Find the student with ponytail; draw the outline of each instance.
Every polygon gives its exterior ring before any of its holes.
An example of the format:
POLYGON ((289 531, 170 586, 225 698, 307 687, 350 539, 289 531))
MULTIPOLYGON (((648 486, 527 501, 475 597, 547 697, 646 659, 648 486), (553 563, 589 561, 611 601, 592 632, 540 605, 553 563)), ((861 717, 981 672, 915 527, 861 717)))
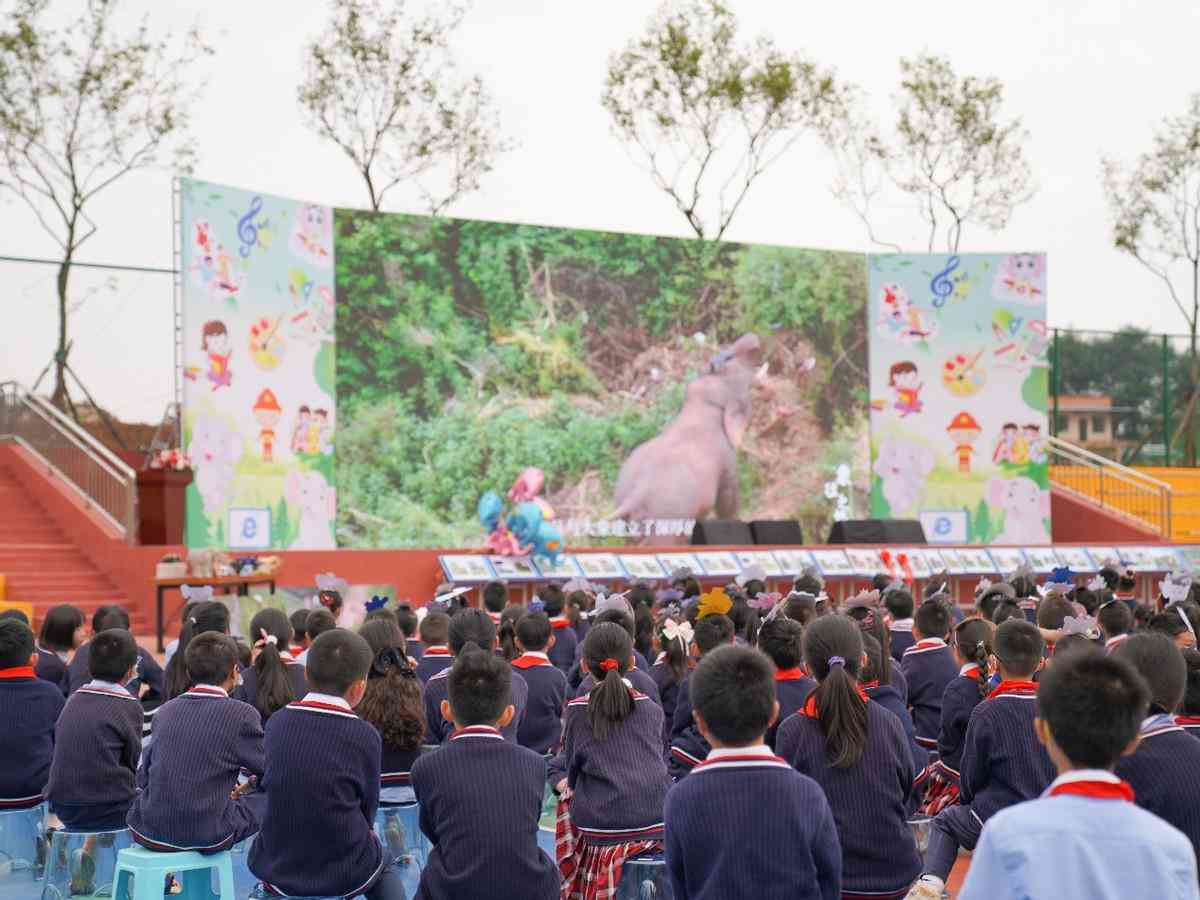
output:
POLYGON ((777 732, 776 754, 822 786, 833 812, 842 849, 842 896, 868 895, 874 898, 903 898, 922 867, 905 812, 916 772, 902 725, 897 718, 878 703, 869 702, 858 680, 864 658, 863 643, 857 625, 845 616, 827 614, 805 628, 804 652, 808 670, 819 682, 801 711, 785 720, 777 732))
POLYGON ((654 646, 659 651, 650 671, 650 675, 658 687, 661 705, 664 711, 664 747, 669 745, 671 725, 679 695, 680 687, 688 675, 689 648, 693 637, 693 627, 680 616, 665 614, 657 620, 654 633, 654 646))
POLYGON ((500 656, 510 663, 521 654, 517 644, 516 623, 526 612, 525 607, 506 607, 499 615, 495 616, 489 611, 489 617, 493 617, 497 624, 500 656))
POLYGON ((200 634, 211 632, 228 635, 230 619, 229 608, 219 601, 208 601, 194 604, 184 621, 179 637, 176 651, 167 662, 165 672, 165 685, 166 699, 170 700, 188 691, 194 685, 186 664, 186 651, 191 640, 200 634))
POLYGON ((420 683, 405 653, 405 639, 398 625, 386 619, 376 619, 362 624, 358 633, 371 647, 373 658, 363 699, 357 709, 360 717, 374 726, 382 738, 381 791, 380 804, 412 802, 413 798, 410 782, 411 769, 420 752, 426 729, 420 683))
POLYGON ((974 709, 990 691, 990 659, 993 654, 993 627, 987 619, 973 618, 960 623, 952 633, 951 644, 959 671, 946 687, 943 693, 941 719, 937 750, 938 758, 931 768, 922 808, 925 815, 934 816, 944 808, 957 802, 959 790, 959 775, 968 722, 974 709))
POLYGON ((296 663, 289 649, 293 635, 290 622, 286 614, 279 609, 269 608, 258 612, 251 620, 249 637, 252 643, 253 665, 242 672, 242 684, 237 687, 232 696, 254 706, 259 712, 264 724, 277 711, 309 693, 304 664, 296 663))
MULTIPOLYGON (((497 629, 486 611, 475 608, 465 608, 456 612, 449 620, 447 639, 449 653, 455 659, 466 650, 473 649, 495 652, 498 647, 497 629)), ((442 701, 447 700, 448 678, 451 670, 450 666, 429 677, 421 691, 427 726, 426 744, 444 744, 454 731, 454 723, 442 715, 442 701)), ((505 723, 500 730, 505 739, 515 743, 527 708, 529 692, 528 684, 520 674, 514 672, 512 676, 512 702, 515 712, 511 720, 505 723)), ((428 648, 422 661, 430 659, 428 648)))
POLYGON ((617 887, 625 859, 643 853, 663 850, 663 806, 669 782, 662 747, 663 711, 657 703, 633 688, 625 676, 631 667, 633 647, 629 633, 617 623, 605 622, 591 626, 582 646, 582 662, 585 670, 599 679, 587 695, 568 702, 565 710, 561 751, 550 765, 549 776, 571 816, 564 833, 561 823, 557 857, 564 882, 562 897, 609 896, 602 890, 617 887))

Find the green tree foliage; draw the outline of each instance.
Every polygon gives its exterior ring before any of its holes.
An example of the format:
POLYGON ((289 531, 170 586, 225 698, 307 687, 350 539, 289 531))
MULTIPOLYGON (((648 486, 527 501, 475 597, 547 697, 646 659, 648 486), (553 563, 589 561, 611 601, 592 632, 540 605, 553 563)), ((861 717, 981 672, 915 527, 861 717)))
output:
POLYGON ((189 169, 191 157, 188 122, 199 95, 188 86, 187 76, 197 58, 211 52, 194 30, 178 43, 169 36, 152 37, 145 18, 132 29, 119 30, 119 0, 91 0, 71 4, 78 12, 66 26, 54 27, 48 20, 49 0, 16 0, 0 22, 0 194, 7 193, 27 206, 61 252, 57 278, 58 324, 53 401, 60 406, 71 406, 65 379, 71 343, 68 330, 70 270, 79 248, 95 234, 98 226, 91 216, 97 196, 132 172, 170 161, 176 171, 189 169))
POLYGON ((833 193, 861 217, 872 241, 901 250, 900 244, 877 239, 871 212, 872 203, 886 190, 898 190, 914 205, 928 232, 928 252, 940 246, 957 253, 965 226, 974 223, 994 232, 1005 228, 1016 206, 1028 201, 1035 192, 1034 178, 1023 149, 1029 138, 1019 118, 1003 119, 1004 88, 999 79, 957 75, 947 58, 929 54, 900 59, 901 76, 894 123, 881 130, 865 109, 865 96, 852 91, 838 117, 830 145, 840 166, 833 193))
POLYGON ((697 236, 721 239, 755 180, 782 156, 806 132, 826 132, 840 103, 840 91, 833 72, 800 55, 783 52, 765 35, 748 45, 739 40, 737 19, 719 0, 691 0, 685 3, 663 3, 642 34, 611 56, 602 102, 611 117, 614 130, 645 165, 656 186, 670 197, 697 236))
POLYGON ((337 146, 354 164, 366 186, 371 207, 379 211, 386 195, 400 184, 414 187, 435 215, 464 194, 474 191, 508 145, 501 137, 493 102, 479 77, 462 78, 448 44, 466 9, 458 3, 442 3, 437 12, 420 18, 407 13, 405 0, 333 0, 333 15, 327 29, 305 48, 305 77, 298 89, 298 101, 311 129, 337 146))
POLYGON ((1152 138, 1153 146, 1128 167, 1108 158, 1103 164, 1103 178, 1113 222, 1113 245, 1142 264, 1161 284, 1187 324, 1189 336, 1189 368, 1185 406, 1174 435, 1170 436, 1172 443, 1183 433, 1188 465, 1197 465, 1197 449, 1194 422, 1200 391, 1200 349, 1197 342, 1200 329, 1200 92, 1191 96, 1184 114, 1166 118, 1152 138))

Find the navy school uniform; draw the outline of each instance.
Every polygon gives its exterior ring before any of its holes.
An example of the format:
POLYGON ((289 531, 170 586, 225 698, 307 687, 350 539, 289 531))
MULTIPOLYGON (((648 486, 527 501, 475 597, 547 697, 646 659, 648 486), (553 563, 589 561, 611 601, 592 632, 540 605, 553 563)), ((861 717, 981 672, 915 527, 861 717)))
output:
POLYGON ((788 717, 802 709, 809 696, 816 687, 816 681, 805 674, 803 669, 797 668, 776 671, 775 678, 776 699, 779 704, 778 718, 768 731, 765 743, 773 749, 779 725, 788 717))
POLYGON ((413 766, 412 783, 420 808, 420 828, 433 845, 421 877, 417 900, 553 900, 559 896, 560 880, 557 866, 538 846, 538 831, 546 774, 546 761, 532 750, 507 742, 495 728, 473 725, 453 733, 440 751, 422 756, 413 766))
MULTIPOLYGON (((425 743, 430 745, 444 743, 454 729, 454 725, 443 718, 440 706, 442 700, 448 699, 448 677, 451 671, 447 667, 431 677, 422 688, 422 694, 427 726, 425 743)), ((511 702, 514 707, 514 716, 510 723, 502 729, 503 736, 510 741, 516 743, 518 733, 523 721, 529 697, 529 686, 521 674, 513 672, 511 690, 511 702)))
POLYGON ((823 789, 833 813, 842 850, 842 890, 844 895, 905 893, 920 873, 922 865, 907 819, 908 802, 916 772, 900 720, 880 704, 867 701, 867 742, 861 759, 849 768, 835 768, 829 764, 825 737, 816 718, 815 702, 807 703, 804 710, 788 718, 779 728, 776 745, 778 754, 800 772, 814 779, 823 789))
POLYGON ((958 673, 959 668, 947 643, 938 637, 919 641, 904 654, 902 662, 903 675, 908 685, 908 703, 911 710, 918 741, 927 749, 936 749, 941 722, 941 707, 943 695, 948 684, 958 673))
POLYGON ((890 667, 890 684, 896 691, 907 707, 909 692, 908 683, 901 666, 893 663, 890 667))
POLYGON ((980 691, 981 671, 978 665, 968 664, 962 667, 959 673, 946 687, 943 697, 937 750, 939 763, 944 775, 957 783, 962 758, 968 723, 975 708, 984 699, 980 691))
POLYGON ((565 673, 571 669, 576 660, 577 650, 581 643, 576 633, 565 616, 554 616, 550 620, 555 640, 553 646, 547 651, 550 661, 558 668, 565 673))
MULTIPOLYGON (((284 664, 287 677, 294 699, 302 699, 308 692, 308 687, 304 664, 294 659, 290 653, 285 652, 280 654, 284 664)), ((232 693, 233 698, 253 706, 257 697, 258 685, 258 671, 253 665, 241 671, 242 683, 236 687, 232 693)), ((264 726, 269 717, 265 717, 263 721, 264 726)))
POLYGON ((64 697, 69 693, 69 679, 67 663, 58 653, 39 647, 37 649, 37 661, 35 667, 35 673, 37 678, 50 683, 59 688, 64 697))
POLYGON ((143 720, 142 704, 121 685, 92 680, 75 691, 67 701, 57 721, 54 752, 46 792, 51 808, 69 830, 124 829, 128 811, 136 793, 135 775, 141 751, 143 720))
POLYGON ((298 896, 355 896, 370 889, 383 875, 387 861, 373 830, 380 789, 381 739, 373 726, 359 718, 342 698, 312 693, 273 714, 265 728, 265 774, 260 785, 266 794, 266 807, 259 834, 251 846, 248 859, 250 871, 276 892, 298 896))
POLYGON ((55 726, 65 703, 64 695, 55 684, 38 678, 32 667, 24 666, 0 671, 0 761, 0 811, 35 807, 43 801, 54 751, 55 726))
POLYGON ((901 662, 904 654, 916 641, 912 634, 913 620, 910 616, 910 618, 894 621, 889 629, 890 639, 890 654, 897 663, 901 662))
POLYGON ((427 683, 433 676, 453 665, 453 657, 448 647, 444 645, 431 645, 425 647, 416 667, 416 673, 422 684, 427 683))
POLYGON ((650 669, 649 673, 658 690, 661 705, 664 712, 664 722, 663 741, 664 747, 669 746, 674 712, 676 707, 682 681, 676 681, 674 674, 671 669, 665 662, 665 656, 662 653, 650 669))
POLYGON ((762 746, 713 750, 693 771, 694 775, 674 785, 667 794, 664 817, 666 826, 665 859, 676 897, 691 900, 725 900, 737 897, 752 897, 756 900, 837 900, 841 895, 842 852, 832 811, 820 786, 762 746))
POLYGON ((661 707, 645 695, 630 688, 634 701, 632 713, 602 740, 595 738, 588 716, 588 696, 568 701, 564 716, 562 748, 550 765, 549 779, 555 785, 565 776, 573 793, 570 803, 571 820, 583 838, 592 845, 609 845, 642 840, 661 840, 663 836, 663 803, 670 782, 663 757, 661 741, 663 715, 661 707))
POLYGON ((542 755, 556 749, 561 735, 562 710, 566 701, 567 684, 565 675, 549 661, 547 654, 543 652, 527 652, 511 661, 512 667, 518 671, 527 684, 528 690, 525 712, 517 732, 517 743, 542 755))
POLYGON ((406 638, 406 653, 409 658, 419 662, 423 655, 425 649, 424 645, 419 639, 413 638, 406 638))
POLYGON ((128 824, 136 841, 151 849, 170 852, 189 850, 208 854, 224 850, 258 832, 266 796, 253 790, 236 799, 229 798, 242 770, 261 779, 264 769, 263 730, 257 710, 248 704, 231 698, 218 686, 198 685, 163 705, 155 716, 153 739, 145 748, 137 776, 139 793, 129 812, 128 824))
MULTIPOLYGON (((137 669, 135 676, 125 686, 129 693, 136 697, 140 697, 144 703, 150 706, 157 706, 165 697, 164 681, 165 677, 163 669, 151 653, 139 645, 137 669), (144 683, 149 689, 145 695, 141 697, 141 688, 144 683)), ((68 695, 72 694, 91 680, 89 665, 90 642, 78 647, 67 668, 68 695)))
POLYGON ((1150 716, 1142 725, 1140 743, 1132 755, 1120 757, 1114 773, 1129 783, 1134 791, 1136 804, 1159 817, 1185 834, 1196 853, 1200 856, 1200 782, 1195 775, 1200 769, 1200 744, 1169 716, 1150 716))
POLYGON ((686 677, 680 685, 671 727, 668 761, 669 772, 673 780, 678 780, 686 776, 692 768, 706 758, 711 749, 707 741, 700 733, 694 722, 690 697, 689 681, 686 677))
POLYGON ((869 699, 893 714, 900 722, 913 758, 914 770, 919 776, 927 764, 929 752, 917 742, 914 724, 907 707, 896 688, 891 684, 881 685, 877 682, 864 682, 862 685, 869 699))
MULTIPOLYGON (((657 682, 646 670, 634 667, 627 671, 624 676, 633 686, 637 690, 646 695, 656 703, 662 706, 661 697, 657 682)), ((597 683, 592 674, 587 673, 576 690, 572 699, 588 694, 597 683)))

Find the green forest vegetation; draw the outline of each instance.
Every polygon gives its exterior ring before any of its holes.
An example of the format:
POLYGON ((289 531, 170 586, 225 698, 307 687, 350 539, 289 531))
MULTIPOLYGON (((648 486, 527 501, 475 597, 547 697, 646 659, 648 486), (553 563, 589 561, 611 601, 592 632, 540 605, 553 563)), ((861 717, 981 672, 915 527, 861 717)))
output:
MULTIPOLYGON (((612 513, 611 489, 621 462, 634 447, 655 435, 680 409, 685 381, 698 371, 696 363, 642 395, 634 388, 633 360, 648 353, 669 373, 680 358, 702 362, 738 335, 751 331, 770 341, 802 342, 818 356, 818 384, 809 387, 825 437, 851 435, 866 428, 865 268, 862 256, 441 218, 338 211, 336 220, 339 542, 344 546, 473 545, 483 538, 474 507, 484 490, 505 491, 522 468, 535 464, 546 472, 549 497, 573 487, 586 476, 600 481, 605 506, 589 511, 596 519, 612 513)), ((753 493, 772 481, 743 453, 741 483, 753 493)))

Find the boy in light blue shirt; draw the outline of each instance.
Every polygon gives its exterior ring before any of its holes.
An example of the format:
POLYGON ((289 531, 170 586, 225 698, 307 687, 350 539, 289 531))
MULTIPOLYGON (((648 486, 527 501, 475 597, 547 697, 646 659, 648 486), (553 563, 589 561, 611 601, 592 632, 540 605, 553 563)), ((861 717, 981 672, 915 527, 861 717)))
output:
POLYGON ((1041 798, 1014 805, 989 819, 975 851, 959 900, 1001 900, 1005 898, 1053 898, 1057 900, 1126 900, 1137 897, 1200 899, 1195 854, 1186 835, 1133 803, 1133 789, 1111 772, 1122 755, 1134 751, 1150 695, 1143 681, 1126 662, 1095 652, 1083 652, 1056 663, 1045 672, 1038 686, 1036 732, 1060 774, 1041 798))

